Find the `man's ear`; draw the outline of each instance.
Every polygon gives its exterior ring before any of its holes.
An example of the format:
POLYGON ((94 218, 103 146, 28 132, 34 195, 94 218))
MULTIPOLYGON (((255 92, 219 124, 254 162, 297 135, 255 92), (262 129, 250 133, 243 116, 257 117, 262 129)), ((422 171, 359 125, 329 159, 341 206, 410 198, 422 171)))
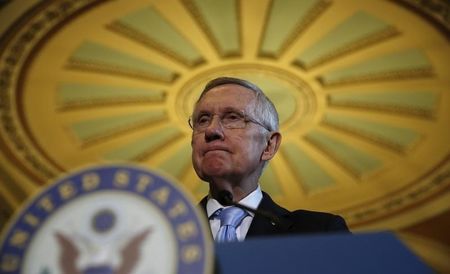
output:
POLYGON ((278 132, 271 132, 268 139, 266 147, 263 152, 261 158, 261 160, 265 160, 266 161, 272 159, 278 150, 281 143, 281 139, 282 137, 280 133, 278 132))

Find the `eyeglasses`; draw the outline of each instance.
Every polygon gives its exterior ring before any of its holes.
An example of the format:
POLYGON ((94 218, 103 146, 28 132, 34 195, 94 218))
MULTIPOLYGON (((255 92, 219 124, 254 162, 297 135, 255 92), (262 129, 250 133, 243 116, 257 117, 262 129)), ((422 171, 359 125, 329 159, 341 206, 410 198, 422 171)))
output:
POLYGON ((213 120, 214 115, 218 115, 220 124, 225 128, 230 129, 242 129, 246 127, 247 123, 251 122, 252 123, 259 125, 265 129, 271 131, 270 129, 261 123, 249 117, 242 112, 234 111, 228 111, 223 113, 218 114, 208 113, 201 113, 197 116, 191 116, 188 121, 189 125, 194 131, 198 133, 203 132, 210 126, 213 120))

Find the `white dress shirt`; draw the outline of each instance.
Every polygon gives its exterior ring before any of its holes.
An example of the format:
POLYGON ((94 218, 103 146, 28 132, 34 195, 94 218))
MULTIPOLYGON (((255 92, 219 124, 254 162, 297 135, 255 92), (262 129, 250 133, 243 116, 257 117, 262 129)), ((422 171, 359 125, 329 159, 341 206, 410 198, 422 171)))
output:
MULTIPOLYGON (((207 202, 206 207, 207 214, 209 221, 212 233, 214 239, 216 239, 216 235, 220 227, 220 218, 210 218, 217 210, 221 208, 226 208, 220 204, 216 199, 210 197, 207 202)), ((241 200, 238 202, 241 204, 251 208, 257 208, 262 199, 262 192, 259 184, 257 188, 252 192, 241 200)), ((237 237, 240 242, 244 240, 249 229, 251 223, 253 219, 254 215, 253 213, 246 211, 249 215, 244 218, 240 225, 236 228, 237 237)))

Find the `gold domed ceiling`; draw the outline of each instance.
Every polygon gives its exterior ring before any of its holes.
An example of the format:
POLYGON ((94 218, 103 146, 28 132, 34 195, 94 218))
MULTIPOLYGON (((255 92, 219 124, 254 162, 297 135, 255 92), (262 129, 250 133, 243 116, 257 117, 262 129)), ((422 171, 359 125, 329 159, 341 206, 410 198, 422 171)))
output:
POLYGON ((280 152, 267 168, 261 182, 262 187, 286 207, 333 211, 344 216, 353 229, 396 228, 411 224, 447 210, 449 206, 450 72, 448 24, 437 22, 443 17, 427 18, 413 8, 414 1, 237 0, 219 1, 184 0, 156 1, 17 1, 1 9, 2 35, 0 47, 0 98, 1 102, 0 161, 1 201, 10 212, 35 190, 62 173, 87 164, 108 161, 129 161, 163 170, 175 177, 199 199, 206 193, 207 186, 197 178, 191 166, 190 129, 187 123, 193 104, 206 81, 220 75, 243 77, 257 83, 275 103, 280 113, 283 140, 280 152))

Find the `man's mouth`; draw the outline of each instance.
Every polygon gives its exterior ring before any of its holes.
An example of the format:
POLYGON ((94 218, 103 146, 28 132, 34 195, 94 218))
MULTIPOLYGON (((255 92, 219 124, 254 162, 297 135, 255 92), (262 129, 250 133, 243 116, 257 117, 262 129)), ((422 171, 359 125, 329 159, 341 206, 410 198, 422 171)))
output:
POLYGON ((210 152, 215 152, 220 151, 229 152, 229 150, 228 149, 224 147, 214 146, 215 147, 210 147, 205 150, 204 155, 210 152))

